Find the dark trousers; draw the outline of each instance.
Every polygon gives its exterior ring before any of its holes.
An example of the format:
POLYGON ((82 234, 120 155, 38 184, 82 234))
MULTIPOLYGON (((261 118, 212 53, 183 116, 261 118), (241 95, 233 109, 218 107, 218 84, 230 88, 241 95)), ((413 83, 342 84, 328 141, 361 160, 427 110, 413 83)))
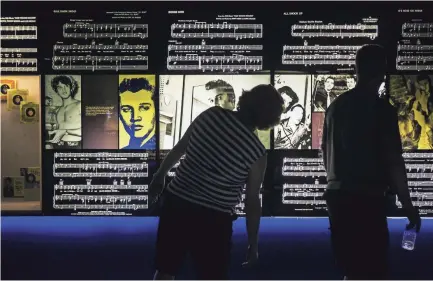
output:
POLYGON ((331 241, 333 250, 337 265, 341 268, 345 276, 349 279, 387 279, 388 263, 389 234, 386 213, 386 201, 385 196, 377 195, 367 195, 360 193, 355 193, 336 191, 327 191, 324 196, 327 204, 329 215, 331 234, 331 241))
POLYGON ((176 276, 187 254, 190 254, 197 272, 197 278, 203 280, 227 280, 230 262, 232 238, 232 226, 234 218, 233 216, 194 204, 180 198, 168 192, 166 192, 160 213, 156 250, 156 269, 162 273, 176 276))

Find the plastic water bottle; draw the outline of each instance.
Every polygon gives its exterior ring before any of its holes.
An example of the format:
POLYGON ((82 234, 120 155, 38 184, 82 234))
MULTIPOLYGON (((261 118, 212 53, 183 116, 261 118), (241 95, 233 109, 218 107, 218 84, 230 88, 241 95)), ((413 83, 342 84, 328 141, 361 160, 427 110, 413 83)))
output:
POLYGON ((402 244, 402 248, 406 250, 410 251, 414 250, 415 246, 416 238, 417 234, 415 230, 413 229, 409 229, 411 230, 405 230, 403 234, 402 244))

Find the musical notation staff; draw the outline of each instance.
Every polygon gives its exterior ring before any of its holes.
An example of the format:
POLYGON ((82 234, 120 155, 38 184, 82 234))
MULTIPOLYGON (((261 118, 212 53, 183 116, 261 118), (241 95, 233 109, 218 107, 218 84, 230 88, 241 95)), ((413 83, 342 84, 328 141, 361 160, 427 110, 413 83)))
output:
POLYGON ((83 202, 87 202, 91 201, 95 202, 100 201, 98 202, 116 203, 117 201, 122 202, 130 202, 133 200, 141 200, 139 201, 147 200, 148 196, 146 195, 88 195, 68 194, 63 194, 59 195, 55 195, 54 197, 55 201, 66 201, 79 200, 83 202))
POLYGON ((141 39, 148 38, 148 24, 113 24, 105 23, 107 24, 84 23, 67 23, 63 25, 63 36, 66 38, 85 38, 83 39, 92 38, 139 38, 141 39))
POLYGON ((219 64, 221 65, 203 65, 199 66, 195 65, 171 65, 167 68, 170 70, 184 70, 182 71, 190 70, 188 71, 195 70, 200 70, 204 72, 207 71, 215 71, 230 72, 242 70, 247 72, 252 71, 258 71, 262 69, 262 66, 258 65, 225 65, 219 64))
MULTIPOLYGON (((134 211, 147 209, 148 208, 148 204, 54 204, 53 207, 54 209, 67 210, 105 210, 109 211, 110 210, 134 210, 134 211)), ((104 212, 98 212, 94 214, 97 215, 104 215, 104 212)))
POLYGON ((301 171, 305 170, 314 171, 324 171, 325 169, 323 165, 312 166, 302 165, 297 165, 295 166, 283 166, 283 171, 301 171))
POLYGON ((397 50, 400 51, 433 51, 433 45, 398 45, 397 50))
POLYGON ((37 26, 28 26, 23 25, 19 26, 0 26, 0 31, 37 31, 37 26))
MULTIPOLYGON (((412 204, 417 207, 433 207, 433 201, 429 202, 430 201, 416 201, 412 203, 412 204)), ((402 206, 401 202, 397 201, 396 203, 399 208, 402 208, 402 206)), ((433 210, 425 210, 428 211, 424 213, 429 214, 433 212, 433 210)))
POLYGON ((0 39, 3 40, 35 40, 38 38, 37 33, 37 26, 27 26, 23 25, 19 26, 2 26, 4 25, 0 26, 0 39))
POLYGON ((297 65, 295 64, 302 65, 355 65, 355 60, 356 54, 345 55, 335 54, 330 55, 328 54, 324 55, 318 54, 313 54, 309 55, 282 55, 282 63, 288 65, 297 65))
POLYGON ((37 59, 31 58, 1 58, 1 63, 9 64, 8 63, 19 65, 37 65, 37 59))
POLYGON ((88 44, 82 45, 75 44, 71 45, 54 45, 53 49, 55 50, 53 51, 65 51, 74 50, 78 51, 93 50, 105 50, 109 51, 116 50, 137 50, 144 51, 148 49, 148 45, 131 45, 125 44, 121 45, 117 44, 111 45, 97 44, 99 45, 93 44, 88 44))
POLYGON ((261 45, 207 45, 203 44, 201 45, 169 45, 168 47, 168 51, 221 51, 221 50, 225 51, 229 50, 230 51, 246 51, 244 50, 253 51, 259 51, 263 50, 263 46, 261 45))
POLYGON ((285 204, 292 205, 310 205, 314 206, 315 205, 319 205, 323 206, 326 204, 325 200, 291 200, 283 199, 283 203, 285 204))
POLYGON ((167 59, 167 69, 174 70, 178 70, 182 69, 191 70, 193 69, 198 70, 220 70, 225 71, 244 70, 249 71, 251 66, 255 68, 262 68, 263 64, 262 57, 256 56, 244 56, 240 55, 224 56, 201 56, 194 54, 196 55, 183 55, 169 56, 167 59), (194 62, 194 65, 182 63, 194 62))
POLYGON ((324 177, 326 176, 326 172, 288 172, 283 170, 282 175, 285 176, 302 177, 324 177))
POLYGON ((429 159, 433 160, 433 153, 429 152, 406 152, 402 154, 405 159, 408 158, 414 158, 414 159, 418 158, 425 159, 429 159))
POLYGON ((79 163, 63 164, 57 164, 57 163, 53 165, 55 169, 68 168, 80 168, 84 170, 97 170, 98 168, 103 169, 124 170, 141 170, 148 167, 148 163, 140 163, 138 164, 132 163, 125 166, 125 164, 112 164, 108 163, 94 164, 79 163))
POLYGON ((433 185, 432 182, 428 181, 409 181, 408 184, 410 187, 429 187, 433 185))
POLYGON ((149 154, 144 152, 140 153, 135 152, 131 153, 125 152, 114 153, 108 152, 76 152, 78 153, 72 152, 55 152, 54 154, 54 158, 61 158, 68 157, 66 158, 75 157, 96 158, 109 158, 113 157, 124 158, 133 158, 131 157, 140 158, 148 158, 149 154))
POLYGON ((284 184, 283 187, 283 189, 326 189, 327 185, 325 184, 284 184))
POLYGON ((134 185, 126 184, 128 185, 120 184, 121 185, 116 184, 108 185, 104 184, 104 185, 81 184, 73 185, 75 184, 69 185, 58 184, 54 185, 55 190, 65 191, 67 192, 72 190, 76 192, 78 192, 86 190, 92 192, 92 191, 103 190, 132 190, 143 191, 147 192, 148 190, 148 185, 134 185))
POLYGON ((37 53, 37 48, 1 48, 1 50, 3 54, 6 53, 37 53))
POLYGON ((58 70, 93 70, 91 71, 100 70, 148 70, 148 57, 146 56, 136 55, 138 56, 57 56, 53 57, 52 65, 53 69, 58 70))
POLYGON ((296 158, 284 157, 283 160, 283 165, 289 163, 321 163, 324 161, 320 158, 296 158))
POLYGON ((408 169, 410 171, 414 170, 419 171, 424 171, 429 170, 433 172, 433 162, 429 164, 406 164, 406 169, 408 169))
POLYGON ((402 26, 402 37, 411 38, 433 38, 433 23, 404 23, 402 26))
POLYGON ((196 22, 191 24, 172 24, 171 29, 171 34, 172 38, 208 38, 212 39, 217 38, 227 38, 244 39, 263 38, 263 24, 231 24, 226 22, 220 23, 214 23, 196 22), (186 31, 193 31, 191 32, 184 32, 186 31))
POLYGON ((333 24, 296 24, 291 26, 291 35, 294 37, 299 37, 303 38, 308 37, 322 37, 345 38, 364 38, 362 37, 369 38, 372 40, 378 37, 378 24, 358 24, 354 25, 348 24, 341 25, 333 24))
MULTIPOLYGON (((56 177, 60 177, 79 178, 84 178, 84 177, 88 178, 92 177, 93 178, 99 178, 97 177, 103 178, 124 177, 138 178, 141 177, 148 177, 148 172, 143 172, 139 173, 132 171, 126 173, 118 172, 55 172, 52 174, 56 177)), ((123 170, 128 170, 126 166, 123 170)))
POLYGON ((1 58, 0 61, 2 71, 9 72, 33 72, 37 71, 37 63, 38 63, 36 58, 1 58))
POLYGON ((412 179, 415 178, 419 179, 420 178, 427 178, 433 180, 433 173, 409 173, 408 172, 407 177, 412 179))
POLYGON ((289 51, 287 50, 296 51, 351 51, 355 52, 361 48, 363 46, 347 45, 348 46, 341 45, 343 46, 337 45, 331 45, 327 46, 323 45, 314 45, 294 46, 284 45, 283 47, 283 51, 289 51))
POLYGON ((288 192, 284 191, 283 193, 283 197, 304 197, 302 198, 309 197, 319 197, 323 196, 323 192, 288 192))

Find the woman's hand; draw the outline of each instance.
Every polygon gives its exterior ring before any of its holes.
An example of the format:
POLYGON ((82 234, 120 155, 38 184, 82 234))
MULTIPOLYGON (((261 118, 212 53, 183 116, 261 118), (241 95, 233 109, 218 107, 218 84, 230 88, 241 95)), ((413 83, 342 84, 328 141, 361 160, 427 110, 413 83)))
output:
POLYGON ((247 252, 246 262, 245 262, 241 265, 244 267, 250 267, 256 264, 258 260, 258 245, 249 245, 247 252))

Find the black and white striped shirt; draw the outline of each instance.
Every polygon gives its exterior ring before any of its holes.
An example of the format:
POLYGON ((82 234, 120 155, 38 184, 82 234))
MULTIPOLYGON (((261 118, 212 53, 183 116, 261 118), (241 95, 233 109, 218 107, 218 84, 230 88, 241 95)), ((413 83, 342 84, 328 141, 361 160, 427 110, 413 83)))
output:
POLYGON ((192 124, 191 133, 185 157, 177 168, 175 177, 167 187, 167 191, 187 201, 222 212, 235 213, 235 206, 241 202, 242 189, 246 183, 251 166, 266 153, 266 149, 255 134, 246 127, 238 118, 234 112, 218 107, 212 107, 198 116, 192 124))

